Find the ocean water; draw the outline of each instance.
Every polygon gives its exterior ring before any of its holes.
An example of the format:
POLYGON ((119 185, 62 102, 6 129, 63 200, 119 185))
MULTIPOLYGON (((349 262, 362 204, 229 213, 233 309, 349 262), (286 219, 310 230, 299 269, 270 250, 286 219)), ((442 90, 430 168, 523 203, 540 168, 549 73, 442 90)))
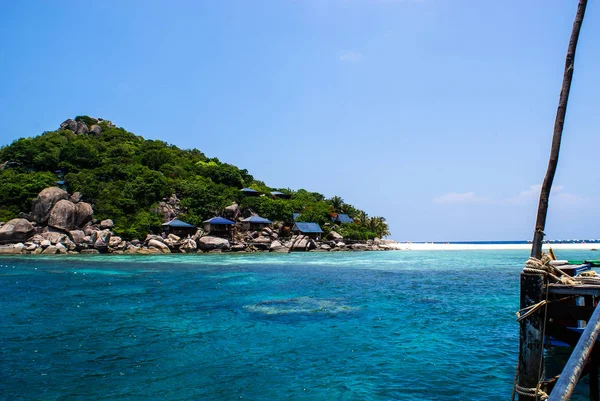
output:
MULTIPOLYGON (((223 255, 0 257, 0 400, 491 400, 510 399, 518 349, 518 326, 514 318, 518 305, 519 272, 528 256, 526 251, 458 251, 223 255)), ((559 251, 559 259, 597 259, 597 252, 559 251)))

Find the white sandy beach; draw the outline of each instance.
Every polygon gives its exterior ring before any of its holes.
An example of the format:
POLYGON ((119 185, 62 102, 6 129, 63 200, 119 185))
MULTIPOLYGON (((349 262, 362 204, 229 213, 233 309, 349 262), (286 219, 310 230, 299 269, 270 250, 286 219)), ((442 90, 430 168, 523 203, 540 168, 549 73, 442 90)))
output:
MULTIPOLYGON (((404 243, 399 242, 397 243, 387 244, 391 249, 398 250, 431 251, 464 250, 531 250, 531 244, 455 244, 433 243, 412 243, 408 242, 404 243)), ((554 250, 579 250, 583 251, 600 250, 600 243, 566 243, 562 244, 543 244, 543 250, 546 251, 550 248, 554 250)))

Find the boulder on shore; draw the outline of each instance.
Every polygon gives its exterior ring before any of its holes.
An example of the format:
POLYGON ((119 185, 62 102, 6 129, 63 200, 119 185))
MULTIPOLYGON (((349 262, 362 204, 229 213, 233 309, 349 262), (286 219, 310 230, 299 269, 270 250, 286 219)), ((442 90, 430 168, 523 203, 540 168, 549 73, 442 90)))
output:
POLYGON ((292 237, 291 243, 292 242, 290 249, 292 251, 307 251, 317 248, 315 241, 307 236, 301 235, 292 237))
POLYGON ((197 246, 196 242, 192 239, 191 238, 187 238, 182 241, 180 248, 179 248, 181 252, 186 253, 192 253, 196 251, 197 250, 197 246))
POLYGON ((63 230, 68 231, 73 230, 82 226, 86 223, 91 220, 93 211, 91 205, 85 202, 74 203, 69 200, 63 200, 58 201, 51 210, 48 221, 48 225, 63 230))
POLYGON ((102 230, 104 231, 97 232, 97 237, 94 243, 94 248, 102 252, 107 250, 109 245, 110 239, 112 235, 112 233, 108 230, 102 230))
POLYGON ((148 247, 151 248, 155 248, 159 250, 164 253, 171 253, 171 252, 169 248, 164 242, 158 241, 154 239, 151 239, 148 243, 148 247))
POLYGON ((327 237, 332 240, 336 242, 336 243, 339 242, 343 241, 343 236, 335 231, 332 230, 328 235, 327 237))
POLYGON ((49 226, 58 228, 64 230, 71 230, 76 228, 75 221, 75 217, 76 213, 75 204, 65 199, 58 201, 51 210, 48 221, 49 226))
POLYGON ((19 218, 9 221, 0 228, 0 244, 16 243, 21 242, 25 242, 34 232, 34 226, 30 222, 25 219, 19 218))
POLYGON ((0 255, 6 255, 17 254, 21 254, 23 250, 18 248, 13 245, 2 245, 4 246, 0 246, 0 255))
POLYGON ((79 202, 75 203, 76 216, 75 217, 75 227, 81 227, 92 220, 93 210, 92 206, 88 203, 79 201, 79 202))
POLYGON ((276 240, 272 242, 269 249, 270 252, 283 253, 289 253, 289 248, 285 247, 280 241, 276 240))
POLYGON ((82 230, 73 230, 68 232, 72 240, 75 244, 80 244, 84 242, 85 234, 82 230))
POLYGON ((69 197, 66 191, 57 187, 49 187, 42 190, 32 204, 31 218, 39 224, 46 224, 50 216, 50 213, 55 204, 61 200, 65 200, 69 197))
POLYGON ((58 251, 57 247, 53 245, 51 245, 47 247, 42 251, 42 254, 56 254, 58 251))
POLYGON ((223 238, 210 236, 204 236, 198 240, 198 248, 204 251, 208 251, 216 249, 230 249, 230 244, 228 240, 223 238))

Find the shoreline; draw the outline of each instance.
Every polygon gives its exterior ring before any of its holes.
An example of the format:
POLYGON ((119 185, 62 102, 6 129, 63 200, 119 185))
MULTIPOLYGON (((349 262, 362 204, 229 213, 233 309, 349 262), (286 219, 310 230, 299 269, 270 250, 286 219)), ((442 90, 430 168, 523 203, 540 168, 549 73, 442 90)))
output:
MULTIPOLYGON (((514 250, 527 251, 531 250, 531 244, 459 244, 437 243, 412 243, 408 242, 404 243, 392 242, 388 240, 384 244, 380 244, 377 249, 372 248, 365 246, 360 249, 347 248, 342 250, 337 250, 325 251, 320 249, 316 249, 307 251, 285 252, 276 252, 267 250, 241 251, 220 251, 204 252, 200 251, 191 253, 187 253, 188 255, 211 254, 251 254, 274 253, 335 253, 340 252, 344 253, 365 252, 408 251, 434 252, 445 251, 497 251, 514 250)), ((595 251, 600 251, 600 243, 570 243, 568 244, 543 244, 543 251, 547 253, 549 248, 556 250, 595 251)), ((117 251, 99 253, 82 251, 84 252, 55 253, 59 255, 110 255, 180 255, 186 253, 180 252, 172 252, 167 253, 159 252, 145 253, 147 252, 132 253, 117 251)), ((29 255, 44 256, 44 254, 38 253, 27 253, 14 249, 12 245, 2 245, 0 248, 0 256, 19 255, 29 255)))
MULTIPOLYGON (((428 243, 397 243, 393 244, 388 244, 393 250, 420 251, 436 251, 459 250, 531 250, 532 244, 460 244, 428 243)), ((543 251, 547 252, 550 247, 554 250, 576 250, 589 251, 600 250, 600 243, 563 243, 561 244, 556 243, 552 244, 543 244, 543 251)))

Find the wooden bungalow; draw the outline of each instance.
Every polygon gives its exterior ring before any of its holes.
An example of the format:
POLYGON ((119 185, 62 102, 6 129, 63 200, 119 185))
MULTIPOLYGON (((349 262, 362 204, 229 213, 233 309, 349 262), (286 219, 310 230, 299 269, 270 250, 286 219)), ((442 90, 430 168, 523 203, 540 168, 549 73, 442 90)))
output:
POLYGON ((233 221, 226 219, 222 217, 214 217, 204 222, 204 230, 210 234, 216 236, 230 236, 232 232, 233 228, 235 224, 233 221))
POLYGON ((240 190, 245 196, 259 196, 261 195, 260 192, 250 188, 244 188, 240 190))
POLYGON ((308 237, 316 240, 320 240, 322 236, 323 232, 319 225, 313 222, 295 222, 292 228, 292 232, 295 234, 300 234, 308 236, 308 237))
POLYGON ((258 216, 251 216, 240 221, 242 222, 243 229, 248 230, 260 230, 271 225, 272 221, 262 217, 258 216))
POLYGON ((172 220, 162 225, 163 232, 167 235, 169 234, 173 234, 183 238, 187 237, 188 235, 193 236, 197 230, 196 226, 190 224, 177 219, 172 220))
POLYGON ((270 194, 275 200, 275 198, 284 199, 291 199, 292 194, 288 194, 278 191, 274 191, 270 192, 270 194))
POLYGON ((338 213, 340 214, 335 214, 332 218, 332 222, 337 223, 343 224, 346 223, 354 223, 354 221, 348 214, 344 214, 338 213))

